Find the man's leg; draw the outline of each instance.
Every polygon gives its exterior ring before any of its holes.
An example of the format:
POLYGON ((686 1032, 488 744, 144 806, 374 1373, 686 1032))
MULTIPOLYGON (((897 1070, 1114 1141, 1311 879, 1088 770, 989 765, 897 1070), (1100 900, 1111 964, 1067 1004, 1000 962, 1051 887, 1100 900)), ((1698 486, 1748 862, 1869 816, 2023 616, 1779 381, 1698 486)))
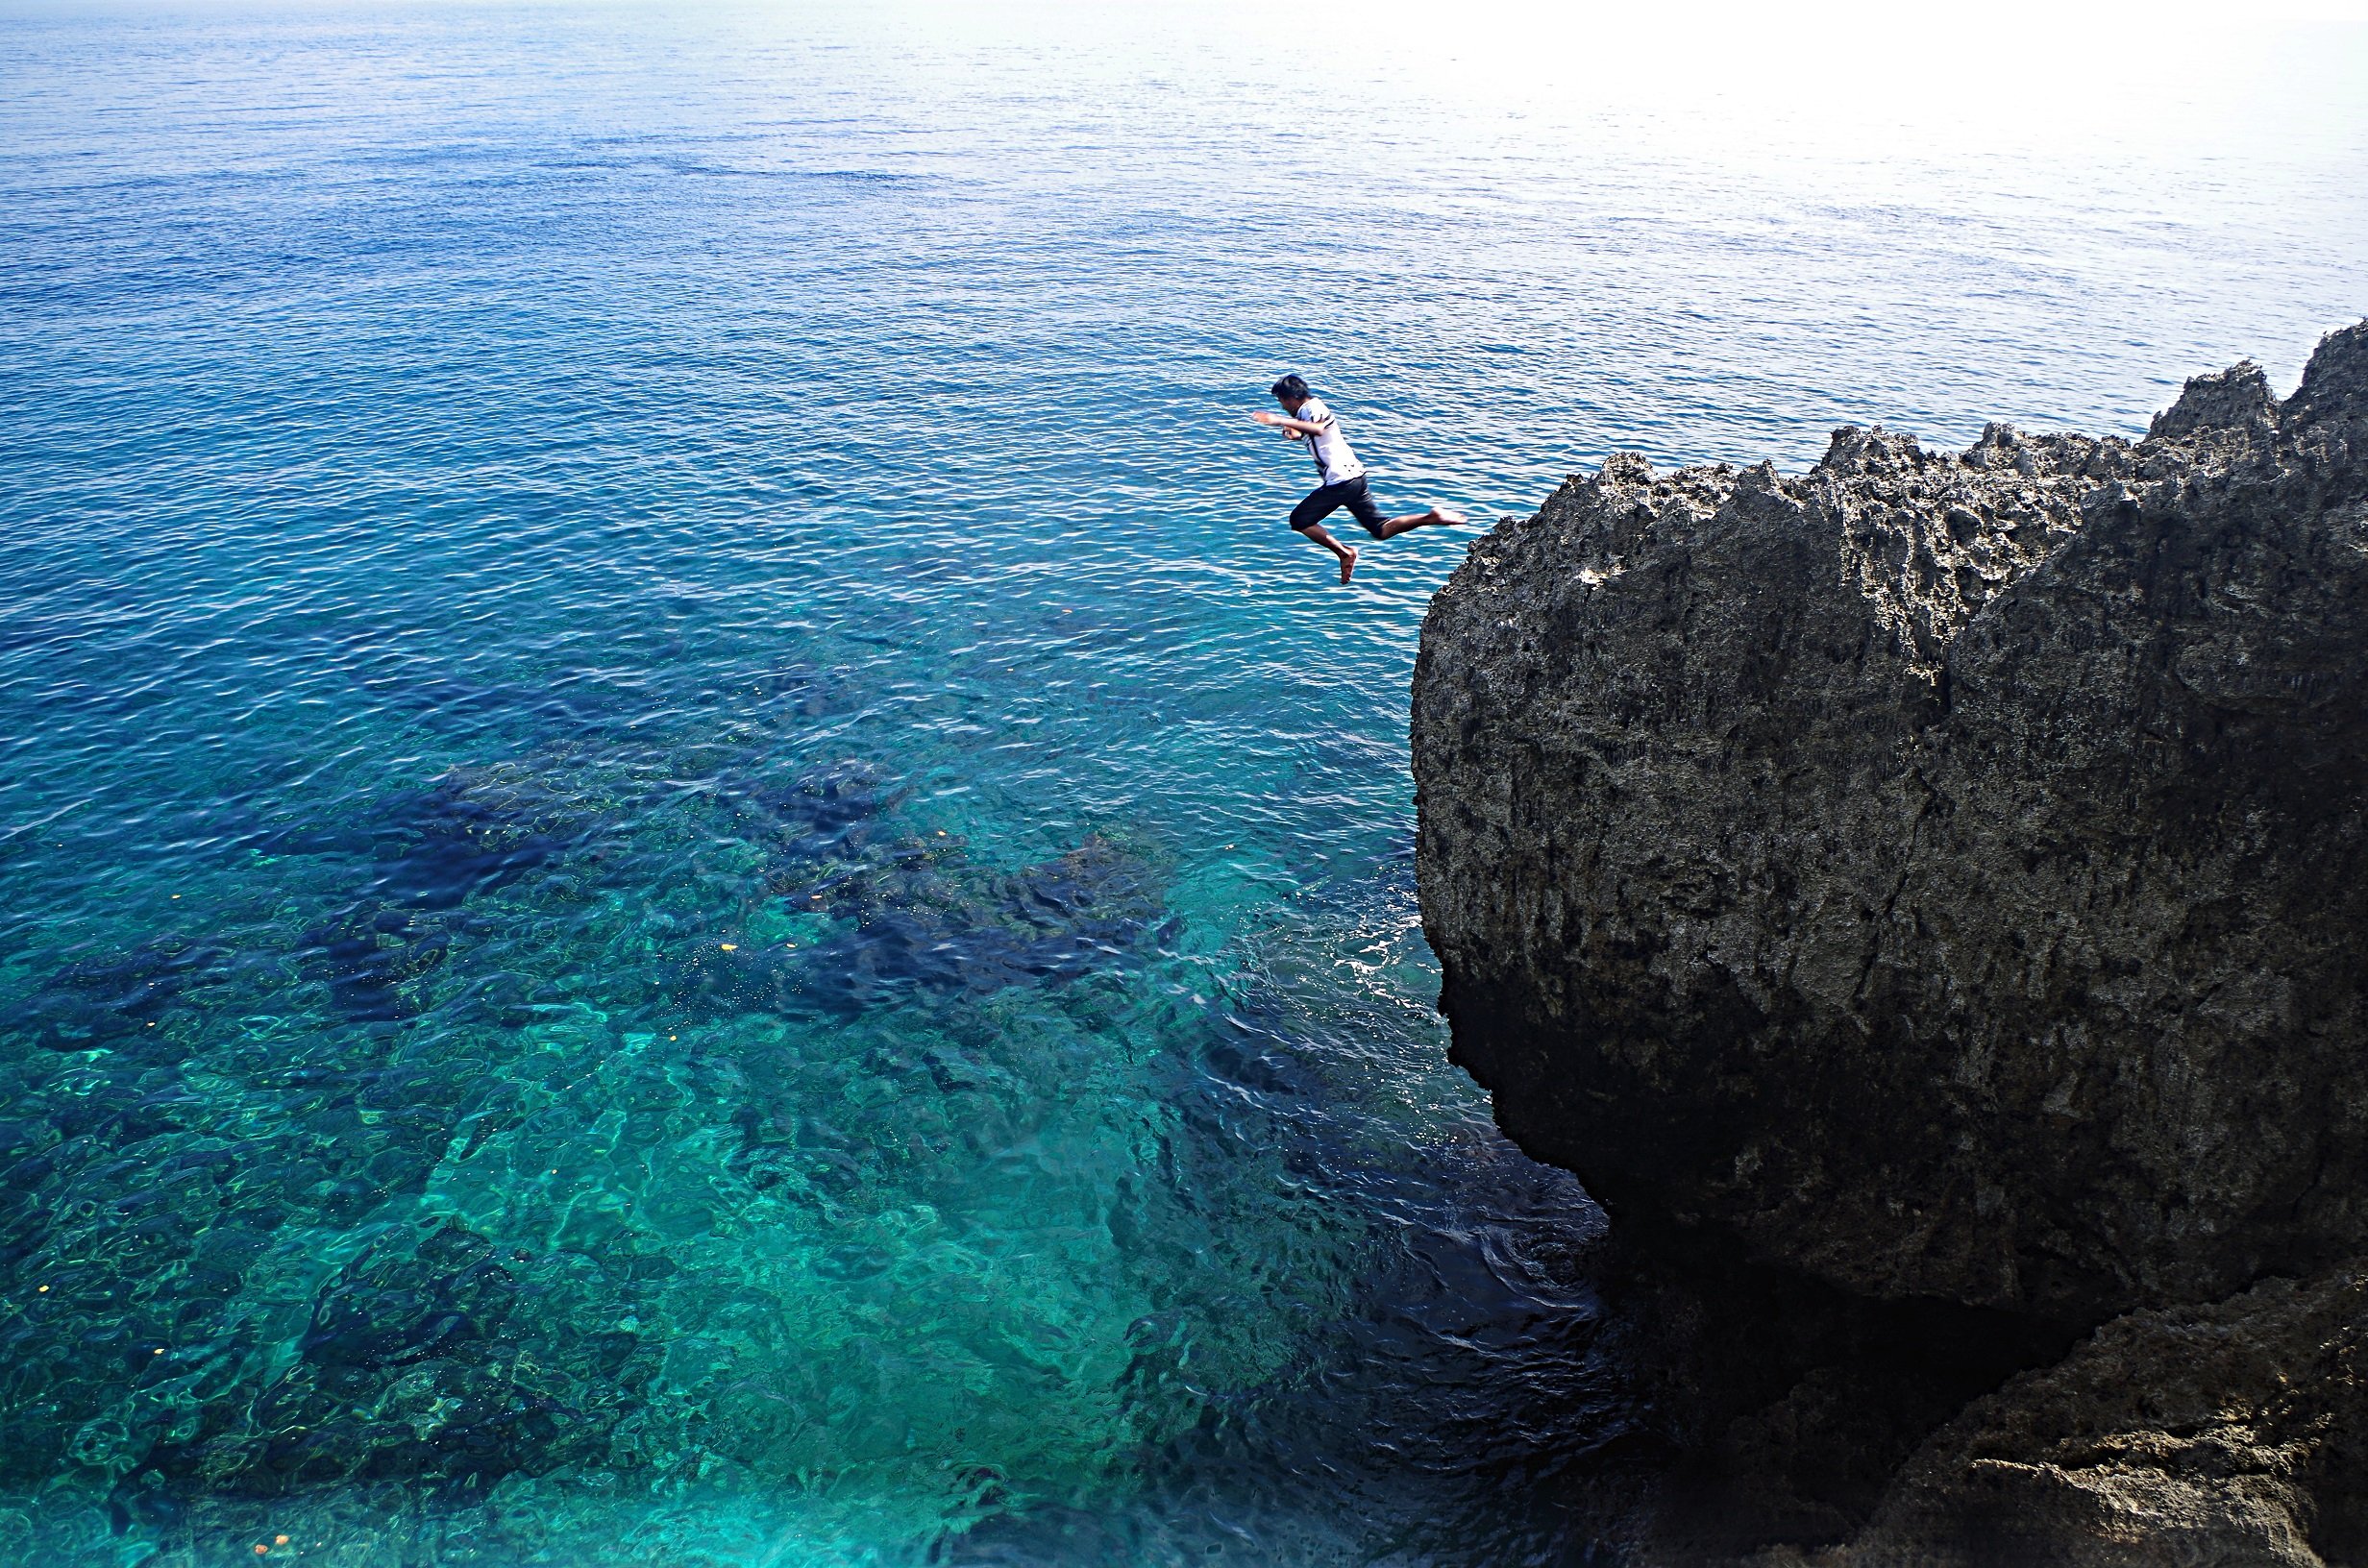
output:
POLYGON ((1339 558, 1342 583, 1350 581, 1358 555, 1357 549, 1341 542, 1320 524, 1312 524, 1297 530, 1313 542, 1329 550, 1339 558))
POLYGON ((1428 525, 1452 525, 1466 521, 1462 515, 1435 506, 1422 513, 1394 518, 1384 518, 1369 495, 1365 478, 1347 481, 1344 502, 1358 522, 1377 540, 1386 540, 1416 527, 1428 525))
POLYGON ((1342 583, 1349 583, 1359 552, 1352 547, 1343 544, 1322 527, 1321 520, 1343 503, 1335 486, 1322 486, 1296 504, 1291 515, 1291 525, 1295 530, 1333 552, 1340 561, 1342 583))
POLYGON ((1419 527, 1431 525, 1448 526, 1459 525, 1468 520, 1464 515, 1435 505, 1423 513, 1388 519, 1369 529, 1376 539, 1388 539, 1419 527))

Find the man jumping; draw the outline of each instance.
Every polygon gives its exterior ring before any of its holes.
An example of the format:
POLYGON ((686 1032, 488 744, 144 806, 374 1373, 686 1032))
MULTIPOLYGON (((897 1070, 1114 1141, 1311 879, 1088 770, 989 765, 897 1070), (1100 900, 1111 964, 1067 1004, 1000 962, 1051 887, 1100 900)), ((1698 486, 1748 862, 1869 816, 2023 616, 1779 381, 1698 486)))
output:
POLYGON ((1423 525, 1457 525, 1466 522, 1465 515, 1434 506, 1419 514, 1385 519, 1369 494, 1366 472, 1341 429, 1337 418, 1298 375, 1282 376, 1270 389, 1286 413, 1260 410, 1250 415, 1256 423, 1283 429, 1291 439, 1309 442, 1320 474, 1320 485, 1294 507, 1290 515, 1291 527, 1339 557, 1342 583, 1349 583, 1360 552, 1339 541, 1322 526, 1322 520, 1344 506, 1377 540, 1387 539, 1423 525))

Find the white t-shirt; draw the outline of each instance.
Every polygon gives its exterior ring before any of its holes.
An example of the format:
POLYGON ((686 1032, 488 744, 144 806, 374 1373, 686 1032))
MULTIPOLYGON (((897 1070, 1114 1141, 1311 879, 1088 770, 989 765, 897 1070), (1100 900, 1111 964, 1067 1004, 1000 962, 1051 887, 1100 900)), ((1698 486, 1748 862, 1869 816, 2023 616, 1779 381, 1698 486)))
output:
POLYGON ((1323 485, 1336 484, 1360 477, 1366 472, 1331 411, 1321 401, 1311 396, 1290 417, 1298 421, 1321 427, 1320 432, 1303 437, 1310 443, 1323 485))

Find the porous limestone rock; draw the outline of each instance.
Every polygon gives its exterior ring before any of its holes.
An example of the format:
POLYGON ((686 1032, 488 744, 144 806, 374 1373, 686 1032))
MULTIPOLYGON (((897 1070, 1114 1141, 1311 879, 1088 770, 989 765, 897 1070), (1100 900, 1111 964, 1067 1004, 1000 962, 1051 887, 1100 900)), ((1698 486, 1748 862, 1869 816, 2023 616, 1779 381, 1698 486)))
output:
POLYGON ((2221 1304, 2136 1312, 2109 1324, 2059 1364, 2021 1376, 1970 1407, 1928 1440, 1898 1475, 1869 1524, 1847 1548, 1813 1559, 1832 1568, 2198 1568, 2202 1566, 2311 1568, 2368 1557, 2368 1266, 2356 1261, 2308 1282, 2272 1281, 2221 1304))
POLYGON ((1426 618, 1413 698, 1421 899, 1459 1060, 1492 1092, 1499 1121, 1530 1153, 1577 1171, 1619 1221, 1725 1233, 1751 1255, 1878 1298, 1934 1297, 2083 1325, 2149 1305, 2217 1300, 2274 1271, 2304 1276, 2368 1249, 2368 322, 2328 337, 2282 405, 2251 365, 2196 380, 2141 442, 1991 429, 1956 456, 1882 430, 1843 429, 1809 474, 1701 467, 1665 475, 1624 455, 1475 545, 1426 618))

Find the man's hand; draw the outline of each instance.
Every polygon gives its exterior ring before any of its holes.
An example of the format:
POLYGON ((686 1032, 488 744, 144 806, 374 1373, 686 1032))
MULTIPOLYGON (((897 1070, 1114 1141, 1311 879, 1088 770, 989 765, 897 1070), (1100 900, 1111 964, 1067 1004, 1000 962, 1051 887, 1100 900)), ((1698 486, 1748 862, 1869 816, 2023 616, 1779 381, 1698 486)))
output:
POLYGON ((1283 417, 1268 410, 1255 410, 1248 416, 1255 422, 1263 426, 1273 427, 1288 423, 1283 417))

